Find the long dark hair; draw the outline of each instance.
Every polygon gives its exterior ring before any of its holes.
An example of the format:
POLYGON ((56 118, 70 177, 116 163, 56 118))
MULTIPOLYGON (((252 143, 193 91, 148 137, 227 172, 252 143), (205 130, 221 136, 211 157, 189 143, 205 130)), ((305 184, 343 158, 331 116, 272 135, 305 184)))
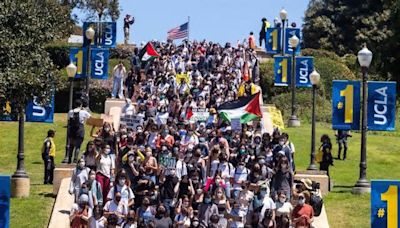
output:
POLYGON ((326 143, 331 144, 331 142, 330 137, 326 134, 325 134, 321 136, 321 141, 322 143, 326 143))

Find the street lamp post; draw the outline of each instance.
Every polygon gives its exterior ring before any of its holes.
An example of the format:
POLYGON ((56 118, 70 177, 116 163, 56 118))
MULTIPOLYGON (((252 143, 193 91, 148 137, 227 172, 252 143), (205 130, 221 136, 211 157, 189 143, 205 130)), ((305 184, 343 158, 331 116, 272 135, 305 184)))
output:
POLYGON ((281 45, 282 43, 281 53, 282 57, 284 55, 285 37, 285 22, 287 19, 287 11, 283 8, 282 8, 279 14, 282 22, 282 32, 281 45))
MULTIPOLYGON (((69 82, 70 83, 69 100, 69 110, 72 110, 73 96, 73 89, 74 83, 73 85, 73 80, 77 71, 77 68, 73 62, 71 62, 66 68, 67 73, 69 82)), ((69 119, 68 117, 67 128, 67 134, 66 141, 65 156, 62 162, 63 163, 68 163, 69 144, 69 123, 69 119)))
POLYGON ((90 27, 85 31, 85 35, 88 40, 87 53, 86 70, 86 88, 87 104, 89 108, 89 97, 90 73, 89 74, 90 68, 90 49, 91 43, 94 38, 95 34, 95 30, 91 27, 90 27))
POLYGON ((310 79, 312 86, 312 123, 311 142, 311 151, 310 162, 309 166, 306 170, 317 170, 317 167, 315 163, 315 134, 316 116, 315 112, 316 108, 316 93, 317 87, 320 81, 320 75, 315 69, 310 75, 310 79))
POLYGON ((359 179, 356 183, 352 190, 353 194, 359 194, 366 193, 370 192, 370 184, 366 177, 367 165, 366 160, 367 126, 367 80, 368 70, 372 60, 373 55, 371 51, 370 52, 364 43, 364 47, 359 51, 357 56, 362 72, 362 121, 361 125, 362 129, 361 142, 361 154, 360 163, 359 167, 360 167, 359 179))
POLYGON ((289 43, 292 49, 292 65, 291 84, 291 96, 292 94, 291 101, 291 116, 289 120, 288 126, 291 127, 298 127, 300 126, 300 122, 297 117, 296 115, 295 92, 296 88, 295 81, 295 68, 296 64, 295 53, 300 40, 299 39, 296 35, 294 35, 289 39, 289 43))

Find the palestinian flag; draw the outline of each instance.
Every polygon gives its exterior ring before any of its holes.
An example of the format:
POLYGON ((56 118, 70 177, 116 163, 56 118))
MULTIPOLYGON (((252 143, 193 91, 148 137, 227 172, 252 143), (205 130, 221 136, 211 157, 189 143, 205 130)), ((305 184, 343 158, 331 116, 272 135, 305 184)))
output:
POLYGON ((139 54, 139 58, 142 63, 145 62, 151 61, 151 60, 155 59, 155 58, 160 56, 155 50, 151 43, 149 41, 141 50, 139 54))
POLYGON ((255 119, 262 118, 262 114, 260 106, 260 92, 253 95, 245 97, 242 97, 237 100, 228 102, 222 104, 217 108, 218 110, 219 116, 223 119, 227 121, 231 121, 233 119, 240 119, 240 123, 244 124, 255 119))

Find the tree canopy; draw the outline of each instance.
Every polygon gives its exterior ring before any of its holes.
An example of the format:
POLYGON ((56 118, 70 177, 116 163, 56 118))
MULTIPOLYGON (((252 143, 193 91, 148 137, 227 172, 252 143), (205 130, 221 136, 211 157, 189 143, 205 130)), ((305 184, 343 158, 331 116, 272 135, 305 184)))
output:
MULTIPOLYGON (((50 101, 53 92, 54 74, 52 62, 44 47, 50 42, 66 37, 70 33, 73 24, 70 15, 70 7, 66 6, 62 6, 58 0, 20 0, 16 1, 10 0, 0 1, 0 107, 4 107, 6 102, 10 101, 14 108, 19 111, 23 110, 27 103, 31 101, 36 97, 38 102, 44 104, 50 101)), ((0 113, 4 110, 0 108, 0 113)))
POLYGON ((105 19, 109 18, 113 21, 115 21, 119 18, 120 14, 120 11, 119 0, 72 0, 71 3, 71 7, 76 7, 82 10, 87 13, 88 18, 86 19, 94 18, 95 15, 97 20, 97 16, 102 17, 100 18, 105 19))
POLYGON ((365 42, 368 47, 374 54, 373 65, 371 70, 375 73, 380 74, 385 79, 393 79, 391 75, 399 73, 400 67, 393 67, 400 64, 400 58, 398 41, 400 36, 400 20, 397 0, 311 0, 305 14, 303 30, 304 45, 308 48, 320 49, 320 48, 336 52, 338 55, 342 56, 348 53, 355 54, 359 51, 365 42))

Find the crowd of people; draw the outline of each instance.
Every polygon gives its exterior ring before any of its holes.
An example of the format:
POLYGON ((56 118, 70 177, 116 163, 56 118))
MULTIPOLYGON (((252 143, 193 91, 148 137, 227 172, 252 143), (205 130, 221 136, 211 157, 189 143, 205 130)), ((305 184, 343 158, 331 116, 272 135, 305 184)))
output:
MULTIPOLYGON (((122 63, 118 64, 114 70, 114 76, 120 86, 114 86, 112 98, 126 99, 126 106, 122 112, 143 118, 135 127, 125 124, 116 127, 111 123, 105 123, 87 144, 84 152, 80 154, 80 145, 83 141, 85 121, 91 116, 82 106, 82 102, 77 101, 74 109, 69 112, 70 161, 73 153, 77 164, 72 176, 69 193, 74 195, 75 203, 70 213, 71 227, 158 227, 309 227, 313 221, 314 211, 311 201, 318 188, 315 183, 307 179, 298 182, 294 182, 295 164, 295 146, 289 139, 289 135, 276 128, 271 135, 264 132, 260 121, 243 122, 239 129, 218 116, 218 106, 226 102, 236 100, 243 96, 250 96, 260 91, 257 54, 245 43, 233 46, 228 43, 224 46, 210 42, 183 41, 179 46, 171 42, 155 42, 151 42, 160 57, 144 64, 138 57, 140 49, 136 50, 131 62, 130 70, 126 71, 122 63), (190 114, 196 107, 207 111, 209 116, 203 121, 193 121, 190 114)), ((331 147, 329 139, 323 138, 323 163, 328 160, 331 147)), ((326 169, 333 163, 328 161, 326 169)))

